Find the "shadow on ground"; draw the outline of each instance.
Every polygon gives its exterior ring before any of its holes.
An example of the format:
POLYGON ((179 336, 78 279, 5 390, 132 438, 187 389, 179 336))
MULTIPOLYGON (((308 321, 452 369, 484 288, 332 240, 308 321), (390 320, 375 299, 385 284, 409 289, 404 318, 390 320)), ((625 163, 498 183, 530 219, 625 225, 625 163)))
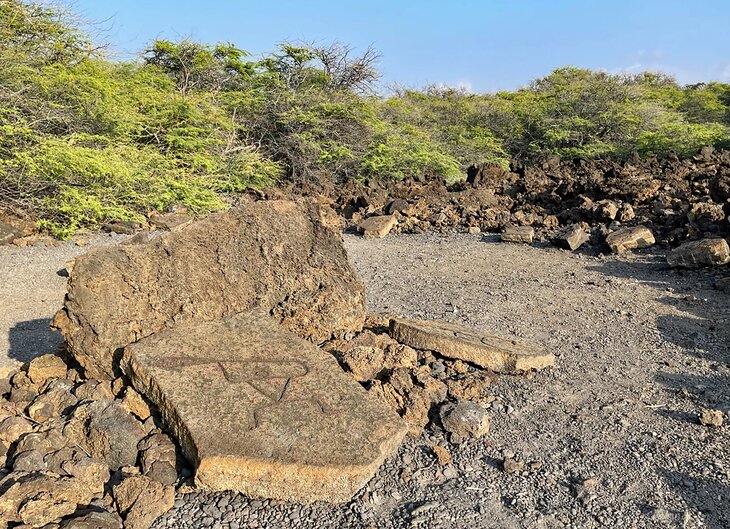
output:
MULTIPOLYGON (((679 373, 657 373, 655 380, 675 395, 681 392, 699 408, 720 409, 727 414, 730 410, 730 378, 727 374, 730 363, 730 295, 713 288, 714 271, 702 270, 696 271, 672 270, 660 256, 649 256, 637 262, 613 261, 589 268, 607 275, 635 280, 658 289, 664 293, 659 301, 676 309, 676 315, 659 315, 656 324, 664 339, 682 348, 689 358, 687 365, 675 366, 679 373), (691 372, 692 359, 704 361, 713 374, 691 372)), ((730 525, 730 511, 726 503, 730 495, 730 486, 717 479, 698 476, 675 470, 657 469, 658 474, 690 505, 702 514, 705 526, 711 529, 727 529, 730 525)), ((657 410, 664 416, 676 421, 693 424, 698 422, 697 414, 679 410, 657 410)), ((708 430, 707 436, 727 434, 708 430)), ((722 460, 723 454, 707 454, 707 459, 719 456, 722 460)))
POLYGON ((8 335, 9 345, 8 357, 21 362, 27 362, 37 356, 44 354, 56 352, 63 342, 63 339, 59 332, 51 330, 50 325, 52 320, 49 318, 41 318, 20 322, 14 325, 10 330, 8 335))

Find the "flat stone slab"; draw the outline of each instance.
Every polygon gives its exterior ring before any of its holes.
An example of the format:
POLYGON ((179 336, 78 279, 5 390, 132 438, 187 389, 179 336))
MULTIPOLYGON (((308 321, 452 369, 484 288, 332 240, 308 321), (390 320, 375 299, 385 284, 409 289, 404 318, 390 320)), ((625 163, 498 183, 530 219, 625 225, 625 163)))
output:
POLYGON ((545 351, 541 346, 526 341, 509 339, 479 332, 469 327, 446 322, 423 320, 412 320, 393 318, 390 322, 390 334, 397 341, 418 349, 435 351, 446 357, 463 360, 500 373, 519 373, 534 369, 540 369, 554 365, 555 359, 554 355, 545 351))
POLYGON ((206 489, 239 491, 251 496, 299 502, 325 501, 346 502, 369 481, 383 461, 396 450, 406 433, 407 427, 397 414, 371 395, 342 370, 333 356, 286 330, 261 311, 256 310, 215 321, 178 325, 126 347, 120 364, 137 390, 145 394, 160 410, 164 423, 177 439, 184 454, 197 467, 196 482, 206 489))

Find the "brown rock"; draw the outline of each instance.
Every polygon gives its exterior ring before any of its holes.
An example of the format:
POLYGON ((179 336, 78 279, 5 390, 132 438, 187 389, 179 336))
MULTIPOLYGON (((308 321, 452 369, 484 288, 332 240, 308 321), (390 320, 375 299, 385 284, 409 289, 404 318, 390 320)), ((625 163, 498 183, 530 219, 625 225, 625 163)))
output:
POLYGON ((87 380, 75 388, 74 393, 79 400, 100 400, 104 399, 109 400, 113 400, 115 396, 111 389, 111 385, 109 381, 87 380))
POLYGON ((501 241, 504 242, 521 243, 532 244, 534 237, 534 229, 530 226, 507 226, 501 234, 501 241))
POLYGON ((503 461, 503 471, 507 474, 513 474, 521 471, 524 467, 524 461, 518 460, 511 457, 506 457, 503 461))
POLYGON ((161 230, 174 231, 186 226, 194 220, 183 211, 177 212, 154 215, 149 218, 149 223, 154 227, 161 230))
POLYGON ((724 416, 721 410, 702 410, 699 417, 699 420, 702 425, 716 427, 721 427, 724 421, 724 416))
POLYGON ((667 256, 667 261, 670 266, 675 267, 696 268, 710 266, 717 266, 730 263, 730 247, 725 239, 704 239, 696 241, 691 241, 683 244, 670 252, 667 256))
POLYGON ((210 323, 200 322, 162 332, 126 347, 122 360, 122 368, 134 385, 147 396, 160 411, 164 422, 177 439, 185 456, 197 467, 196 482, 205 488, 216 490, 237 490, 249 495, 304 502, 319 500, 346 501, 369 480, 385 458, 394 452, 405 434, 405 426, 397 416, 370 396, 342 370, 332 356, 282 328, 261 311, 254 311, 210 323))
POLYGON ((391 334, 394 339, 418 349, 435 351, 446 357, 463 360, 494 371, 504 373, 514 373, 543 368, 554 365, 555 357, 538 345, 523 341, 506 339, 478 332, 468 327, 452 323, 420 320, 410 320, 395 318, 391 320, 391 334))
POLYGON ((589 236, 578 223, 568 227, 557 237, 552 241, 558 246, 573 251, 577 249, 585 243, 589 241, 589 236))
POLYGON ((75 516, 62 522, 60 529, 123 529, 122 520, 118 514, 106 511, 90 511, 85 513, 75 516))
POLYGON ((21 231, 6 223, 0 222, 0 245, 4 245, 13 243, 17 239, 19 239, 23 235, 21 231))
POLYGON ((369 217, 358 224, 359 229, 363 234, 365 238, 382 238, 389 234, 392 229, 397 225, 397 218, 393 215, 381 215, 369 217))
POLYGON ((490 385, 496 382, 497 378, 493 373, 487 372, 474 372, 460 378, 455 379, 451 379, 446 382, 449 394, 454 398, 483 403, 488 402, 491 398, 489 391, 490 385))
POLYGON ((60 415, 78 403, 78 398, 72 393, 73 385, 71 382, 65 379, 55 379, 49 383, 45 390, 37 397, 33 401, 28 408, 27 413, 35 422, 44 422, 49 419, 60 415))
POLYGON ((451 464, 453 460, 452 456, 449 450, 445 447, 439 445, 435 445, 431 447, 431 448, 438 461, 441 466, 445 466, 451 464))
POLYGON ((143 473, 150 478, 167 485, 173 485, 177 480, 177 472, 176 463, 177 459, 175 446, 170 438, 166 435, 162 433, 154 433, 141 441, 138 447, 141 452, 140 461, 143 473))
POLYGON ((122 400, 122 405, 126 411, 132 414, 143 421, 150 417, 151 411, 148 405, 140 394, 131 387, 127 387, 122 400))
POLYGON ((21 417, 15 416, 9 416, 0 422, 0 440, 4 441, 11 444, 18 440, 22 435, 31 432, 33 429, 32 424, 27 420, 21 417))
POLYGON ((160 483, 142 475, 129 475, 124 477, 120 483, 114 485, 112 493, 119 512, 124 516, 124 529, 149 529, 158 518, 172 508, 174 501, 174 487, 160 483))
POLYGON ((630 228, 623 228, 610 233, 606 238, 606 242, 613 252, 621 254, 629 250, 647 248, 655 243, 655 239, 651 231, 647 228, 643 226, 638 226, 630 228))
POLYGON ((27 373, 34 386, 39 387, 43 385, 48 380, 54 378, 65 378, 68 368, 63 359, 53 354, 46 354, 32 359, 28 365, 27 373))
POLYGON ((456 403, 447 403, 442 406, 439 411, 439 415, 444 429, 452 435, 452 440, 458 442, 468 437, 478 438, 486 434, 489 429, 489 417, 486 411, 483 407, 476 403, 461 400, 456 403))
POLYGON ((319 343, 337 332, 360 330, 365 316, 363 287, 350 265, 340 237, 322 224, 315 202, 259 201, 194 223, 174 232, 163 233, 147 243, 98 247, 77 258, 71 273, 64 307, 56 316, 55 325, 62 330, 69 349, 92 378, 114 379, 114 354, 126 345, 178 323, 209 321, 257 307, 270 311, 288 328, 303 337, 319 343))
POLYGON ((377 347, 361 346, 357 346, 350 349, 343 354, 343 361, 352 374, 355 380, 362 382, 375 379, 378 373, 384 368, 385 354, 383 350, 377 347))
POLYGON ((92 486, 84 480, 73 477, 62 477, 52 473, 44 472, 12 472, 0 480, 0 521, 11 522, 21 522, 36 527, 40 527, 48 523, 54 522, 76 511, 78 505, 86 505, 93 499, 100 496, 103 491, 92 486))
POLYGON ((72 417, 64 428, 64 436, 81 447, 93 457, 105 460, 112 470, 116 470, 123 466, 136 464, 138 452, 137 446, 145 435, 140 423, 131 417, 117 402, 106 400, 99 400, 80 404, 75 410, 72 417))

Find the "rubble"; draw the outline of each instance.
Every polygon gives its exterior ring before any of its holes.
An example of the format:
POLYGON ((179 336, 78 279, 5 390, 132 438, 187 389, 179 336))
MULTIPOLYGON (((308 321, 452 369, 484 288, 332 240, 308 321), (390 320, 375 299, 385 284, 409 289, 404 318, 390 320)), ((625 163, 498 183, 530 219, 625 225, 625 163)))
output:
POLYGON ((565 228, 553 241, 557 246, 571 251, 575 251, 591 239, 580 224, 574 224, 565 228))

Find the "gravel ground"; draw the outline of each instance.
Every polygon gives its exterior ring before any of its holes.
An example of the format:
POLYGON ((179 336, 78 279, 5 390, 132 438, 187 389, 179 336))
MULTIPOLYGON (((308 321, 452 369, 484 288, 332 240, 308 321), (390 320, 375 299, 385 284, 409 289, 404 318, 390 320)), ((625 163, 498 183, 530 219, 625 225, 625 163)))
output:
POLYGON ((0 324, 0 377, 38 355, 54 351, 62 340, 59 334, 50 330, 49 325, 56 311, 61 308, 66 287, 66 277, 57 273, 65 268, 65 263, 93 246, 118 242, 125 236, 96 234, 82 239, 89 243, 82 247, 71 242, 58 246, 46 245, 51 241, 41 240, 31 247, 0 246, 0 324))
MULTIPOLYGON (((702 408, 730 410, 730 310, 727 294, 713 289, 714 271, 675 271, 667 268, 660 250, 620 258, 576 255, 552 248, 495 243, 490 237, 421 235, 371 240, 345 236, 350 257, 367 285, 370 310, 466 323, 495 333, 526 338, 544 344, 557 355, 557 367, 529 378, 502 376, 492 389, 497 398, 491 405, 492 430, 485 438, 455 446, 439 431, 428 430, 418 440, 409 440, 352 502, 341 506, 280 504, 227 493, 179 494, 174 509, 155 523, 154 528, 396 528, 408 527, 439 528, 696 528, 725 529, 730 528, 730 425, 712 429, 697 423, 702 408), (440 467, 430 448, 436 443, 451 450, 454 464, 440 467), (505 456, 525 464, 520 470, 507 474, 501 465, 505 456)), ((49 318, 63 299, 63 279, 53 276, 68 257, 82 250, 67 245, 62 248, 2 250, 0 259, 4 280, 0 290, 0 323, 10 329, 27 320, 49 318)))

